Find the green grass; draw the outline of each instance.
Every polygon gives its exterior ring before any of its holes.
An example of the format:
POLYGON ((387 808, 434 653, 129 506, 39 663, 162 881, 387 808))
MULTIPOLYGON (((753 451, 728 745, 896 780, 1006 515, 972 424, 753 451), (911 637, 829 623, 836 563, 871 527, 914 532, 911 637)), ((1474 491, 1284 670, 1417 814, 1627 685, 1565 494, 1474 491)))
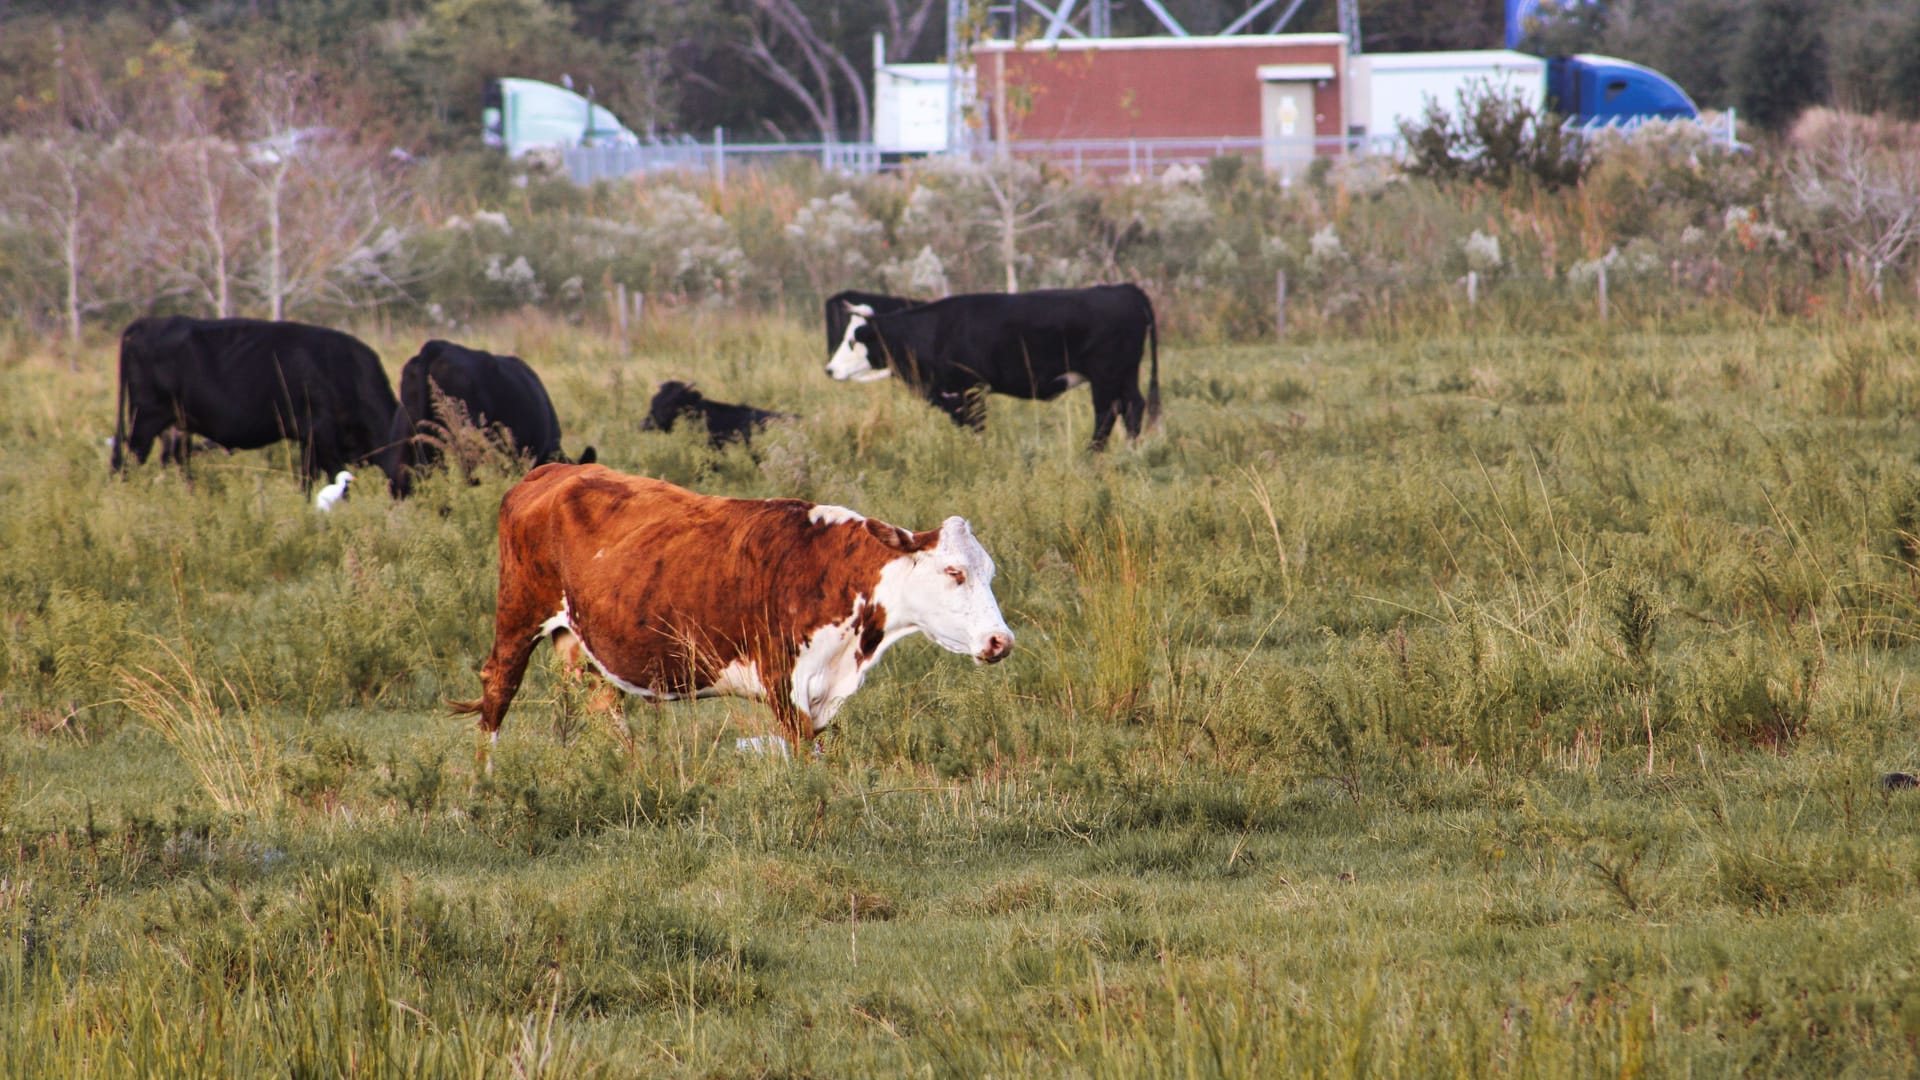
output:
MULTIPOLYGON (((111 357, 104 343, 78 375, 52 354, 15 358, 0 376, 0 1075, 714 1076, 1909 1075, 1920 1052, 1920 797, 1881 789, 1882 772, 1920 767, 1913 688, 1920 599, 1920 392, 1910 367, 1920 328, 1905 320, 1446 334, 1165 351, 1165 434, 1091 458, 1085 395, 1041 405, 992 398, 986 433, 964 433, 893 385, 830 384, 812 326, 711 313, 653 320, 628 354, 597 334, 544 321, 500 322, 461 337, 530 359, 552 390, 572 448, 595 443, 604 462, 721 494, 806 496, 919 528, 964 513, 1001 567, 995 588, 1021 644, 1007 663, 984 670, 921 642, 896 649, 841 714, 819 760, 784 762, 736 755, 732 739, 766 727, 760 704, 624 705, 623 726, 594 713, 540 653, 486 775, 474 773, 475 734, 443 701, 472 694, 491 630, 494 514, 511 470, 431 480, 405 505, 367 485, 335 515, 314 515, 278 452, 199 457, 191 479, 152 464, 110 481, 101 438, 112 430, 111 357), (652 384, 668 376, 800 416, 747 449, 708 453, 700 432, 639 433, 652 384)), ((425 333, 374 325, 360 330, 396 370, 425 333)))

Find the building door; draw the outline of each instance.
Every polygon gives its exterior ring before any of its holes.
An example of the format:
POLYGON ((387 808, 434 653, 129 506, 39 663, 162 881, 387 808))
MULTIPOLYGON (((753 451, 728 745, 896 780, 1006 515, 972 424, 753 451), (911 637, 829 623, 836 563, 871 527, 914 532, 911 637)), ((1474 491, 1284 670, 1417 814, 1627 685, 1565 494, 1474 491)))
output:
POLYGON ((1313 105, 1314 83, 1309 81, 1271 80, 1262 82, 1262 110, 1263 162, 1268 169, 1278 174, 1284 185, 1301 175, 1313 159, 1316 125, 1313 105))

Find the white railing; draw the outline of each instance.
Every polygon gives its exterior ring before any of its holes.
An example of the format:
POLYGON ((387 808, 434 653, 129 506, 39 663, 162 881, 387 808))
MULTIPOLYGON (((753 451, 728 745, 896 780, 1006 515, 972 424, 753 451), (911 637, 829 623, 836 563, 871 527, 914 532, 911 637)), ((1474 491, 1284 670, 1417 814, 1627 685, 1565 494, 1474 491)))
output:
POLYGON ((666 139, 648 138, 636 144, 569 148, 560 154, 569 177, 580 185, 642 173, 666 171, 707 172, 722 184, 730 168, 748 167, 782 159, 804 158, 817 162, 824 170, 860 174, 882 171, 882 156, 872 143, 813 142, 809 143, 734 143, 726 141, 723 131, 716 130, 714 141, 705 144, 684 135, 666 139))
MULTIPOLYGON (((636 174, 680 170, 706 173, 723 184, 729 171, 787 158, 807 158, 832 171, 865 175, 899 168, 925 155, 886 154, 870 143, 730 143, 721 138, 706 144, 683 137, 672 140, 649 140, 636 145, 571 148, 560 154, 569 177, 582 184, 636 174)), ((1267 161, 1309 163, 1316 157, 1369 151, 1368 140, 1333 137, 1277 139, 1237 136, 1192 138, 1150 138, 1023 140, 1007 143, 1006 152, 1024 159, 1041 158, 1075 173, 1152 175, 1174 164, 1200 164, 1222 155, 1237 154, 1267 161)), ((983 142, 971 147, 967 154, 976 160, 990 160, 1001 151, 997 143, 983 142)))
MULTIPOLYGON (((1267 138, 1255 136, 1018 140, 1007 143, 1004 152, 1023 159, 1041 159, 1075 174, 1153 176, 1176 164, 1202 164, 1217 157, 1237 155, 1258 160, 1271 169, 1290 175, 1321 158, 1400 154, 1404 140, 1395 132, 1371 136, 1267 138)), ((718 129, 712 142, 703 143, 686 136, 645 140, 638 144, 567 149, 561 156, 570 178, 581 184, 644 173, 678 171, 704 173, 723 186, 730 171, 784 159, 805 158, 830 171, 864 176, 904 166, 920 156, 882 153, 873 143, 733 143, 718 129)), ((1739 150, 1732 111, 1699 120, 1716 144, 1739 150)), ((1644 125, 1638 121, 1580 124, 1570 120, 1564 125, 1569 132, 1588 133, 1605 128, 1630 131, 1644 125)), ((966 151, 974 160, 991 160, 1002 151, 998 143, 981 141, 966 151)))

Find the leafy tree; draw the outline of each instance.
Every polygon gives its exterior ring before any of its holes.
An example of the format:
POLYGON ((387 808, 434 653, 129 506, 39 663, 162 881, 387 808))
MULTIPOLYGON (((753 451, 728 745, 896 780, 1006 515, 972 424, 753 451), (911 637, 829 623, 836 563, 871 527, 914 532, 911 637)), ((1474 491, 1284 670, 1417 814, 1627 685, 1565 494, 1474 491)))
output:
POLYGON ((1889 108, 1908 119, 1920 119, 1920 7, 1906 6, 1903 14, 1895 18, 1889 28, 1889 37, 1897 43, 1885 68, 1884 84, 1889 108))
POLYGON ((626 102, 625 83, 616 49, 584 40, 573 32, 568 11, 546 0, 435 0, 419 25, 397 49, 410 83, 447 135, 478 134, 483 99, 488 81, 501 76, 523 76, 554 82, 571 81, 583 92, 591 89, 596 100, 619 112, 626 102))
MULTIPOLYGON (((1470 0, 1442 5, 1422 0, 1363 0, 1359 7, 1362 44, 1365 52, 1440 51, 1496 47, 1504 40, 1505 0, 1470 0)), ((1338 29, 1335 5, 1327 3, 1327 30, 1338 29)))
POLYGON ((1755 0, 1733 47, 1728 65, 1729 88, 1745 116, 1753 123, 1767 130, 1781 130, 1805 108, 1826 100, 1827 84, 1824 43, 1816 13, 1807 0, 1755 0))
POLYGON ((1597 0, 1593 3, 1565 0, 1557 5, 1543 4, 1522 48, 1546 56, 1591 52, 1615 56, 1645 64, 1673 79, 1704 107, 1711 108, 1729 104, 1725 72, 1726 45, 1740 34, 1748 0, 1677 0, 1661 4, 1636 4, 1619 0, 1597 0), (1702 43, 1720 43, 1720 47, 1702 47, 1702 43))
POLYGON ((1609 0, 1560 0, 1543 0, 1527 27, 1520 44, 1520 50, 1543 56, 1605 51, 1612 10, 1609 0))
POLYGON ((1920 116, 1920 6, 1889 0, 1858 0, 1841 6, 1829 15, 1825 30, 1833 104, 1860 113, 1890 112, 1909 118, 1920 116))

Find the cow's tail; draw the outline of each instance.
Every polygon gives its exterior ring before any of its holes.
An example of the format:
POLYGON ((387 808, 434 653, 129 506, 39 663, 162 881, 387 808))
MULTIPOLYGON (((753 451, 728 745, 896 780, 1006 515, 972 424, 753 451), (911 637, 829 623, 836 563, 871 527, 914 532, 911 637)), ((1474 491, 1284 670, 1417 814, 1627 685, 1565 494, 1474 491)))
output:
POLYGON ((117 474, 123 470, 125 441, 127 433, 126 401, 127 395, 127 335, 132 329, 131 325, 122 335, 120 354, 118 361, 118 394, 116 404, 116 429, 110 456, 111 470, 117 474))
POLYGON ((1161 403, 1158 376, 1158 358, 1157 321, 1150 301, 1142 292, 1142 300, 1147 309, 1147 319, 1150 349, 1150 373, 1146 412, 1147 427, 1150 432, 1157 433, 1161 430, 1161 403))

